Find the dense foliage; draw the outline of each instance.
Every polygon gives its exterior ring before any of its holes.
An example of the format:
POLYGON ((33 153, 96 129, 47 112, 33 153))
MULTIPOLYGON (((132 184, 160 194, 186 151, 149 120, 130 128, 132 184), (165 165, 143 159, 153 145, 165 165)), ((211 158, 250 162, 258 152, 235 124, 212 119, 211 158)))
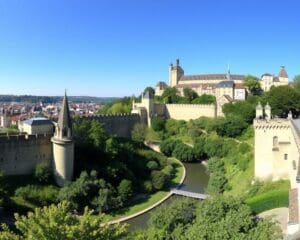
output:
POLYGON ((93 212, 85 208, 82 216, 77 216, 70 211, 70 207, 65 201, 56 205, 52 205, 48 207, 41 208, 37 208, 26 216, 15 215, 16 220, 15 224, 18 231, 17 233, 11 232, 5 224, 0 227, 0 240, 23 240, 27 239, 38 240, 58 240, 56 239, 72 240, 76 239, 81 240, 93 239, 98 240, 117 240, 124 236, 126 232, 126 225, 102 225, 103 221, 103 215, 92 216, 93 212))
POLYGON ((98 114, 115 114, 126 113, 130 113, 132 108, 132 98, 130 97, 123 97, 125 98, 118 99, 116 100, 105 104, 103 108, 99 110, 98 114))
POLYGON ((37 181, 41 183, 45 183, 46 184, 51 182, 52 180, 52 170, 50 164, 50 163, 43 162, 36 165, 35 169, 34 176, 37 181))
POLYGON ((173 202, 169 205, 158 209, 151 217, 149 224, 150 227, 147 230, 134 233, 127 239, 150 240, 154 239, 158 240, 173 239, 185 240, 212 239, 238 239, 242 240, 247 239, 255 239, 274 240, 282 237, 280 228, 273 222, 267 219, 259 219, 255 217, 248 206, 238 199, 230 197, 219 197, 217 198, 211 198, 201 202, 182 199, 173 202))

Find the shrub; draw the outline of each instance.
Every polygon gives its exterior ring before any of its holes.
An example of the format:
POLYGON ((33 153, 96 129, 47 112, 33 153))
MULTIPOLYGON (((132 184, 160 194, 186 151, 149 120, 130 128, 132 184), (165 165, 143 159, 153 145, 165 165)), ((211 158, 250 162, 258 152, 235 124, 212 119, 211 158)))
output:
POLYGON ((204 148, 204 150, 208 157, 222 157, 226 156, 227 153, 227 149, 223 147, 223 143, 224 141, 222 138, 218 137, 208 137, 207 139, 206 137, 206 142, 204 148))
POLYGON ((166 184, 167 176, 161 171, 152 171, 151 176, 152 183, 153 187, 157 190, 161 190, 165 185, 166 184))
POLYGON ((52 179, 52 170, 49 163, 42 162, 44 163, 39 163, 36 165, 34 175, 35 179, 41 183, 49 183, 52 179))
POLYGON ((147 164, 147 168, 152 171, 153 170, 157 170, 159 166, 156 161, 149 161, 147 164))
POLYGON ((181 143, 176 145, 174 150, 173 152, 173 156, 178 159, 182 161, 183 162, 192 162, 196 160, 193 148, 183 143, 181 143))
POLYGON ((211 194, 216 194, 223 193, 225 190, 227 186, 227 182, 225 169, 223 160, 215 157, 208 160, 208 169, 210 173, 210 176, 207 188, 207 192, 211 194))
POLYGON ((167 139, 169 140, 165 140, 161 142, 160 147, 160 151, 165 155, 169 157, 173 155, 172 154, 175 148, 175 146, 181 143, 179 140, 167 139))
POLYGON ((223 136, 231 137, 235 137, 240 136, 243 132, 248 126, 248 125, 245 121, 238 117, 228 117, 223 121, 218 124, 215 129, 218 135, 223 136))
POLYGON ((127 202, 130 197, 132 196, 133 192, 132 182, 130 180, 124 179, 120 182, 120 183, 118 187, 118 195, 122 198, 120 199, 124 202, 127 202))
POLYGON ((23 199, 38 205, 41 206, 48 205, 52 203, 56 203, 59 190, 57 187, 51 185, 49 186, 28 185, 27 186, 18 188, 15 192, 15 196, 23 198, 23 199))
POLYGON ((138 142, 143 142, 145 139, 147 132, 147 127, 146 125, 141 123, 136 123, 138 124, 135 124, 131 133, 132 140, 138 142))
POLYGON ((151 120, 151 126, 154 131, 162 131, 164 130, 166 121, 163 119, 159 117, 153 117, 151 120))
POLYGON ((147 180, 148 181, 144 181, 143 184, 143 190, 147 193, 151 193, 153 190, 153 186, 151 181, 147 180))
POLYGON ((205 152, 206 137, 203 134, 202 136, 195 139, 194 144, 194 151, 195 157, 198 161, 199 160, 206 158, 207 156, 205 152))
POLYGON ((247 156, 243 155, 242 156, 239 160, 238 159, 237 166, 240 170, 245 171, 248 167, 249 160, 247 156))

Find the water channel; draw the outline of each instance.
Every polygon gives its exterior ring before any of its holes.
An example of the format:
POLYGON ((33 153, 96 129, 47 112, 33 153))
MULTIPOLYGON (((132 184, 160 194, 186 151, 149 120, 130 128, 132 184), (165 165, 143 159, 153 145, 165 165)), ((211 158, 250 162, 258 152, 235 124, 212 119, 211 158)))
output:
MULTIPOLYGON (((206 188, 208 181, 209 177, 207 173, 207 169, 205 165, 201 163, 186 163, 185 165, 184 163, 186 170, 186 177, 182 185, 181 189, 184 190, 199 193, 204 193, 204 189, 206 188)), ((139 229, 142 229, 147 227, 147 223, 150 217, 152 212, 156 210, 154 209, 150 211, 135 218, 129 220, 125 222, 129 224, 130 224, 129 230, 131 231, 139 229)), ((161 206, 169 204, 177 198, 180 198, 177 196, 171 196, 169 199, 164 202, 161 206)))

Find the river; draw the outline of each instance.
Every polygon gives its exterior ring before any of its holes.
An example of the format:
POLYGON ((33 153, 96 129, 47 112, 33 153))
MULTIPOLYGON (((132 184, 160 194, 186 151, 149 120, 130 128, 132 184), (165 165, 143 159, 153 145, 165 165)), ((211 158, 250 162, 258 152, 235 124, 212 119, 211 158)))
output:
MULTIPOLYGON (((205 165, 200 163, 185 163, 184 165, 186 169, 186 177, 182 185, 181 189, 184 190, 199 193, 204 193, 204 189, 206 188, 208 181, 209 177, 207 173, 207 169, 205 165)), ((129 224, 130 224, 129 230, 131 231, 139 229, 142 229, 147 227, 147 223, 149 219, 151 214, 155 209, 152 210, 135 218, 129 220, 125 222, 129 224)), ((169 199, 164 202, 161 206, 168 204, 175 200, 173 199, 180 198, 177 196, 171 196, 169 199)))

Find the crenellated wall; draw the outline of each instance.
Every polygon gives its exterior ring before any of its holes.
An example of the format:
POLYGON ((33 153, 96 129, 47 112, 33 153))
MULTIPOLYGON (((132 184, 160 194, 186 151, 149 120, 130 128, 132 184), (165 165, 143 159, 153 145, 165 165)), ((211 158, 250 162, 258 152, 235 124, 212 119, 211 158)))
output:
POLYGON ((199 104, 167 104, 165 105, 166 109, 166 114, 168 118, 170 118, 178 120, 184 120, 188 121, 191 119, 196 119, 202 117, 200 116, 211 117, 216 117, 216 105, 214 104, 203 105, 199 104))
POLYGON ((118 114, 114 115, 98 115, 94 116, 86 117, 85 118, 98 121, 102 123, 105 130, 107 134, 111 135, 115 135, 119 137, 130 138, 131 136, 131 132, 135 124, 140 123, 142 120, 140 115, 138 114, 118 114))
POLYGON ((46 161, 51 162, 53 158, 52 149, 52 145, 50 140, 53 135, 21 135, 17 136, 0 136, 0 171, 3 171, 5 174, 10 175, 29 174, 33 173, 35 167, 37 163, 46 161))
POLYGON ((290 119, 278 119, 266 120, 254 119, 255 139, 255 177, 260 180, 271 180, 288 179, 291 181, 292 187, 295 187, 295 180, 297 172, 299 153, 297 146, 296 139, 300 140, 298 135, 297 137, 294 133, 295 129, 290 119))

